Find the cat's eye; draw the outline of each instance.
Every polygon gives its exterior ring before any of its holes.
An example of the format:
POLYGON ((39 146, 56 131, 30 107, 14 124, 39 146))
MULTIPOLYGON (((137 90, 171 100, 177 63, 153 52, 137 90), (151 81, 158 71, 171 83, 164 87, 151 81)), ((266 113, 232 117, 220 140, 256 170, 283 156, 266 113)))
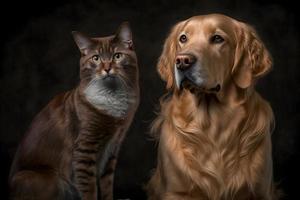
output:
POLYGON ((184 34, 182 34, 179 39, 180 42, 183 43, 187 42, 187 36, 184 34))
POLYGON ((98 55, 93 55, 92 58, 93 61, 98 62, 100 61, 100 56, 98 55))
POLYGON ((116 60, 120 60, 123 56, 123 54, 118 52, 119 53, 115 53, 113 56, 113 59, 116 60))
POLYGON ((211 43, 218 43, 216 44, 221 43, 225 40, 224 39, 222 36, 216 34, 217 35, 213 35, 210 39, 211 43))

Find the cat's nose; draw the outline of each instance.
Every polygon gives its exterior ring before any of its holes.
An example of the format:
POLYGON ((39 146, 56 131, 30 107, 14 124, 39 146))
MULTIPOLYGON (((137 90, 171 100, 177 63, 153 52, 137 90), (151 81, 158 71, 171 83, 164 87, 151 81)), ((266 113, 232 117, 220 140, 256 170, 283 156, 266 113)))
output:
POLYGON ((110 63, 104 63, 104 64, 103 68, 106 73, 109 73, 111 71, 111 67, 110 63))
POLYGON ((106 68, 103 70, 107 72, 105 73, 109 73, 111 69, 112 68, 106 68))

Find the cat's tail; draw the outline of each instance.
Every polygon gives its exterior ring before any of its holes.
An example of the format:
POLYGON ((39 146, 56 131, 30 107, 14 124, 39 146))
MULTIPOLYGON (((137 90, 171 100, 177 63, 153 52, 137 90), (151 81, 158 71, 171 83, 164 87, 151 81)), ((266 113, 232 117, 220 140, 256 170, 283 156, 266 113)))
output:
POLYGON ((56 173, 51 170, 23 170, 18 172, 11 177, 10 186, 10 190, 11 188, 10 194, 11 200, 41 200, 39 199, 47 200, 51 200, 55 199, 60 200, 81 200, 79 193, 75 187, 62 178, 56 173))
POLYGON ((283 198, 285 196, 283 190, 278 187, 279 184, 278 183, 274 183, 272 187, 272 200, 279 200, 283 198))

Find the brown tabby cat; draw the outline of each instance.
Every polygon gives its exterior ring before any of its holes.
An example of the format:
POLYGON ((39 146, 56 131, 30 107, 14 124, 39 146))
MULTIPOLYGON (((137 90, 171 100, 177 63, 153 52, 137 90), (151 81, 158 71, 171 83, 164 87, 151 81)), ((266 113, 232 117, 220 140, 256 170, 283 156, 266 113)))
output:
POLYGON ((34 199, 39 200, 72 199, 94 200, 99 199, 113 199, 113 176, 117 158, 121 143, 128 128, 131 123, 139 102, 138 68, 136 55, 133 49, 132 36, 129 24, 125 22, 120 27, 116 34, 108 37, 90 38, 79 32, 73 32, 74 39, 81 52, 80 67, 80 76, 81 80, 78 87, 55 97, 35 118, 29 130, 18 148, 11 170, 10 179, 11 199, 34 199))

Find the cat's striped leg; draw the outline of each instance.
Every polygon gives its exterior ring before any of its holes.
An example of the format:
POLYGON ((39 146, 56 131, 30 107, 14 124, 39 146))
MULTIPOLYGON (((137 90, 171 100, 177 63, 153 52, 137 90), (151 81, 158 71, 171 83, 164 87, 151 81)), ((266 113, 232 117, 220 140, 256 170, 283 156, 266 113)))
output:
POLYGON ((115 170, 117 161, 117 157, 114 155, 112 155, 109 159, 100 178, 100 182, 101 198, 103 200, 113 200, 113 192, 114 174, 115 170))
POLYGON ((125 136, 126 131, 128 127, 120 130, 115 136, 110 146, 111 146, 112 150, 107 160, 99 181, 99 185, 101 193, 101 200, 113 200, 113 193, 114 177, 114 173, 116 168, 118 156, 121 146, 125 136))
POLYGON ((77 140, 75 147, 73 151, 73 162, 74 178, 76 187, 80 191, 82 196, 82 200, 97 200, 98 196, 97 191, 97 177, 98 173, 97 168, 97 159, 99 152, 103 152, 107 141, 108 136, 106 135, 93 136, 81 134, 77 140))

